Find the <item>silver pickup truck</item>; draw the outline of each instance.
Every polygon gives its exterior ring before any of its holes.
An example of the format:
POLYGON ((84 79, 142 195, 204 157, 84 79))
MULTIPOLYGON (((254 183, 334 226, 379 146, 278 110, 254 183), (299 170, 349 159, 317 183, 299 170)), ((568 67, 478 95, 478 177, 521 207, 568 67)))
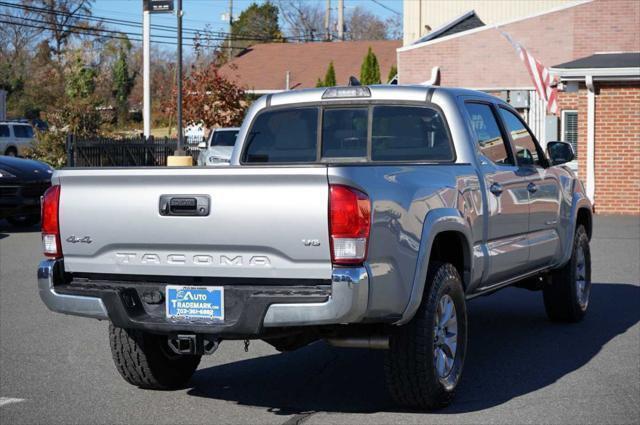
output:
POLYGON ((253 103, 242 126, 229 167, 68 169, 55 172, 52 187, 43 198, 43 243, 46 257, 37 270, 41 299, 53 311, 110 321, 110 344, 117 369, 129 383, 147 389, 183 388, 195 371, 202 355, 213 353, 221 341, 261 339, 286 352, 321 339, 335 346, 386 349, 385 371, 391 396, 401 405, 429 409, 449 404, 461 376, 467 344, 468 321, 465 302, 512 284, 541 292, 551 321, 580 321, 587 309, 591 285, 589 240, 592 232, 592 207, 579 180, 563 164, 573 159, 573 152, 567 143, 552 142, 544 152, 517 111, 499 99, 477 91, 422 86, 355 86, 295 91, 265 96, 253 103))

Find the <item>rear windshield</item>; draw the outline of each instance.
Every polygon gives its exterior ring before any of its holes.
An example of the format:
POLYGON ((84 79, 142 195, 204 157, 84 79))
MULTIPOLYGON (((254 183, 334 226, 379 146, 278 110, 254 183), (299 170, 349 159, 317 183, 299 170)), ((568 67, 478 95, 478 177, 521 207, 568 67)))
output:
POLYGON ((436 109, 424 106, 388 105, 342 107, 331 106, 270 110, 258 115, 249 131, 243 158, 244 163, 310 163, 324 161, 346 160, 391 162, 396 161, 453 161, 454 152, 445 121, 436 109))
POLYGON ((237 129, 232 131, 214 131, 212 135, 212 139, 210 145, 211 147, 216 146, 225 146, 230 147, 234 146, 238 133, 237 129))
POLYGON ((285 163, 316 162, 318 108, 300 108, 297 109, 268 111, 260 114, 255 121, 248 135, 244 161, 250 163, 285 163))

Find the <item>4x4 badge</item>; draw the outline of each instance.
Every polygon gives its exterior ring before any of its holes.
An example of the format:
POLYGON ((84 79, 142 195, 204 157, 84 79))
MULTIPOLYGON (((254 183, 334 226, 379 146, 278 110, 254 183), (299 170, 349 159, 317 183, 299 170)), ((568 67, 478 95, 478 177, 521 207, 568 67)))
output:
POLYGON ((67 242, 72 243, 85 243, 89 244, 92 243, 90 236, 85 236, 81 238, 74 235, 72 235, 66 239, 67 242))

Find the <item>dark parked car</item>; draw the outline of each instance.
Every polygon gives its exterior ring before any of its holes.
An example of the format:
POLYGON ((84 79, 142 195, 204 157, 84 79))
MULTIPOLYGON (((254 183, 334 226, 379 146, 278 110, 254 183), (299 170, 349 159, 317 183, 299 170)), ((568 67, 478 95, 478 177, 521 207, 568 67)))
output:
POLYGON ((52 168, 46 164, 37 161, 5 156, 0 156, 0 219, 6 219, 12 224, 22 226, 30 226, 40 221, 40 197, 51 184, 52 168))

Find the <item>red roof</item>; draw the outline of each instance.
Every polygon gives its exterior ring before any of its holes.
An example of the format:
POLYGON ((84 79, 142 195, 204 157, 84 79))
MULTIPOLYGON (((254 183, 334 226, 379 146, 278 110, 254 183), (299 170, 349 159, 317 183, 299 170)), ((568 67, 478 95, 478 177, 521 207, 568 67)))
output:
POLYGON ((359 77, 361 64, 370 46, 377 57, 380 66, 382 83, 384 83, 392 65, 396 64, 396 49, 402 46, 400 40, 385 40, 380 41, 311 42, 307 43, 272 43, 255 45, 222 67, 221 72, 224 76, 234 81, 246 90, 284 90, 286 86, 286 74, 289 70, 290 81, 289 88, 294 89, 315 87, 318 78, 323 79, 330 61, 334 62, 337 84, 347 84, 349 76, 359 77))

